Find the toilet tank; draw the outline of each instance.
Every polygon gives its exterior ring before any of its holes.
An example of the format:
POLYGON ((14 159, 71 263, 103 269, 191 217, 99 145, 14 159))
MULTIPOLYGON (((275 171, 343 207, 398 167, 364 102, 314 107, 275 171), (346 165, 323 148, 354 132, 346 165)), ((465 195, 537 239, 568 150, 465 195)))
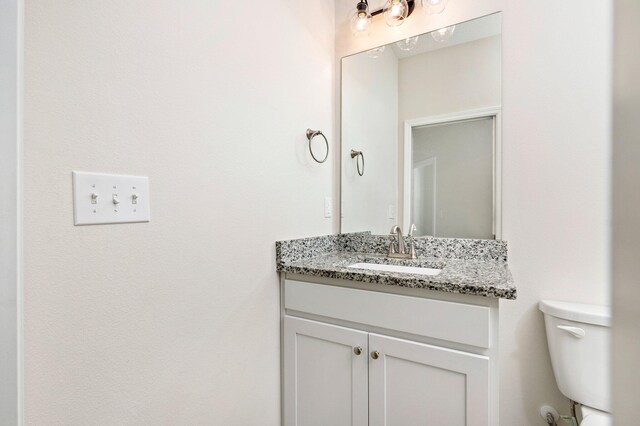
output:
POLYGON ((611 376, 610 371, 611 319, 610 308, 605 306, 543 300, 539 304, 539 308, 544 314, 546 333, 551 362, 558 387, 565 396, 584 405, 608 412, 611 412, 610 383, 611 376))

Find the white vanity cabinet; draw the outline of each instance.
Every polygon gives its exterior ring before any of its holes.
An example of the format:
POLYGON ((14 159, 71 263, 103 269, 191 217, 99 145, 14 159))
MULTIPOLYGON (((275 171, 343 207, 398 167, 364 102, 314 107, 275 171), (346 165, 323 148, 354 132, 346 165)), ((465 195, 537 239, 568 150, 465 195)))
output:
POLYGON ((414 425, 479 426, 497 425, 497 299, 475 296, 466 296, 430 291, 326 279, 296 277, 282 278, 283 343, 283 425, 288 426, 350 426, 410 426, 414 425))
POLYGON ((487 357, 375 334, 369 334, 370 357, 369 362, 369 426, 415 425, 487 426, 489 417, 489 361, 487 357))
POLYGON ((284 396, 285 404, 284 425, 301 425, 366 426, 368 422, 368 333, 318 322, 288 316, 284 317, 284 396))

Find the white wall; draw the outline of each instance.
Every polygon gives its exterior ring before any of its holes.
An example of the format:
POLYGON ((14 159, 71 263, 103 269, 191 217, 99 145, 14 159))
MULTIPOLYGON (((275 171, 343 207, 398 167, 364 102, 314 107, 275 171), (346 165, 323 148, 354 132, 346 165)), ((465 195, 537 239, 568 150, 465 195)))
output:
POLYGON ((342 69, 342 77, 348 90, 342 92, 342 108, 345 124, 342 129, 342 137, 345 142, 342 148, 342 213, 341 232, 371 231, 375 234, 387 234, 398 219, 389 218, 389 206, 393 206, 392 210, 395 216, 397 208, 397 150, 394 143, 398 133, 398 60, 392 49, 388 47, 379 57, 373 58, 365 54, 357 55, 344 59, 342 69), (364 153, 365 166, 363 176, 358 176, 356 161, 350 157, 351 148, 364 153))
POLYGON ((16 425, 20 418, 21 391, 19 367, 21 363, 20 320, 21 313, 20 280, 20 231, 21 213, 19 188, 21 183, 20 176, 21 102, 21 56, 22 6, 20 1, 12 0, 0 0, 0 200, 0 280, 0 425, 16 425))
POLYGON ((614 418, 616 425, 629 425, 637 423, 640 416, 640 407, 638 403, 638 394, 640 387, 640 370, 637 365, 640 358, 640 287, 638 279, 640 275, 640 243, 640 222, 640 200, 638 196, 640 152, 640 125, 637 114, 640 109, 640 83, 637 78, 640 73, 640 58, 637 51, 637 41, 640 36, 640 30, 637 25, 640 15, 640 4, 635 0, 617 0, 615 4, 614 109, 613 176, 613 241, 612 253, 614 322, 613 367, 614 376, 613 389, 614 418))
POLYGON ((569 412, 566 401, 557 390, 548 357, 542 317, 537 308, 538 301, 543 298, 598 303, 609 303, 608 261, 610 142, 610 66, 612 18, 611 3, 601 0, 517 2, 502 0, 451 0, 442 15, 425 15, 419 7, 404 26, 397 28, 387 28, 381 17, 375 19, 373 34, 367 39, 356 39, 351 35, 346 17, 352 2, 336 1, 336 53, 338 58, 357 51, 502 10, 503 14, 502 56, 503 124, 503 238, 509 242, 510 267, 518 287, 518 300, 500 302, 501 377, 500 425, 539 425, 541 421, 537 408, 543 403, 550 402, 563 412, 569 412))
POLYGON ((25 101, 25 386, 26 424, 126 425, 161 424, 278 425, 280 420, 279 373, 279 298, 274 249, 276 239, 328 234, 333 230, 332 219, 323 218, 324 195, 331 195, 338 148, 334 136, 334 3, 329 0, 234 3, 231 15, 211 1, 72 1, 34 0, 26 4, 25 101), (74 227, 72 219, 71 170, 150 175, 153 221, 143 224, 74 227), (308 156, 305 133, 307 127, 323 129, 331 142, 332 155, 326 164, 317 165, 308 156))

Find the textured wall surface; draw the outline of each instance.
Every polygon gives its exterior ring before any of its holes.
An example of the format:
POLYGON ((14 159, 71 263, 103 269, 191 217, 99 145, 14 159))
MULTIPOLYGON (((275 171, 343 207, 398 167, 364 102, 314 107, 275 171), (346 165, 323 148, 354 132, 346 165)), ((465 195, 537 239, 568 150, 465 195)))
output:
POLYGON ((612 2, 593 0, 517 2, 503 0, 451 0, 442 15, 426 15, 419 6, 403 27, 387 28, 382 18, 374 18, 374 27, 370 38, 356 39, 350 34, 347 17, 351 2, 336 2, 336 53, 338 57, 498 11, 503 11, 502 55, 503 157, 503 238, 509 242, 509 262, 518 290, 518 300, 500 302, 501 387, 500 404, 500 425, 541 425, 538 406, 550 402, 564 413, 568 412, 567 402, 557 389, 549 361, 542 316, 536 307, 539 299, 553 299, 606 304, 610 302, 609 263, 609 223, 611 58, 612 2))
POLYGON ((324 196, 332 194, 336 147, 333 137, 334 113, 334 3, 328 0, 233 3, 233 11, 221 10, 221 2, 162 0, 71 1, 35 0, 26 3, 25 278, 26 425, 225 425, 279 425, 279 284, 275 268, 275 240, 332 232, 332 220, 323 217, 324 196), (151 178, 151 223, 73 227, 71 170, 147 175, 151 178), (322 128, 331 140, 332 157, 320 167, 307 154, 305 128, 322 128))

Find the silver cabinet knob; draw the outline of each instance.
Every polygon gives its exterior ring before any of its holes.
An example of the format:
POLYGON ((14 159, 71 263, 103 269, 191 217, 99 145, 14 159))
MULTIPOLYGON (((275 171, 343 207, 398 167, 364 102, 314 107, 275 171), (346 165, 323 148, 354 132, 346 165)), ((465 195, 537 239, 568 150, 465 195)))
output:
POLYGON ((356 356, 357 354, 358 356, 362 354, 362 348, 360 346, 356 346, 353 350, 356 356))
POLYGON ((371 351, 371 356, 374 360, 379 358, 380 354, 378 351, 373 351, 372 353, 371 351))

